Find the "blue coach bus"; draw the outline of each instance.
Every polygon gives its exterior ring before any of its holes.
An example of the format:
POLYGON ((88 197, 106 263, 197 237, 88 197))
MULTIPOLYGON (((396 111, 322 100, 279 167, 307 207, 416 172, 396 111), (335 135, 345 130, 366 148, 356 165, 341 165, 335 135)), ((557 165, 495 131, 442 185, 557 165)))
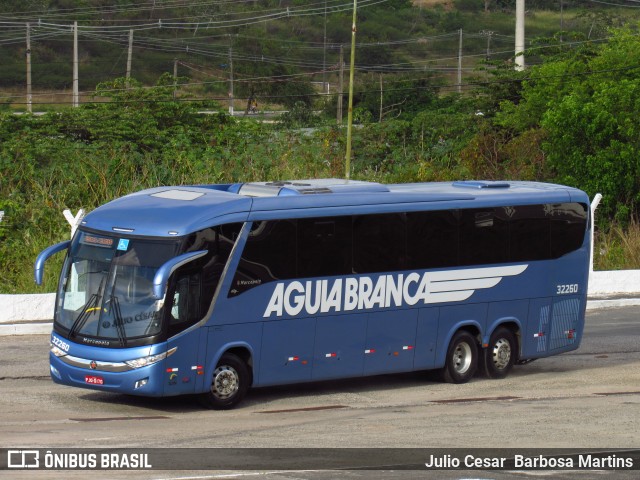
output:
POLYGON ((46 259, 64 249, 66 257, 59 281, 51 339, 50 368, 52 380, 65 385, 146 396, 198 394, 204 405, 217 409, 232 408, 254 387, 439 368, 448 383, 465 383, 478 372, 490 378, 504 378, 514 364, 577 349, 583 333, 589 264, 591 226, 588 195, 577 189, 544 183, 477 181, 385 185, 376 183, 326 179, 152 188, 108 202, 87 215, 72 240, 49 247, 39 255, 35 265, 36 283, 41 283, 46 259))

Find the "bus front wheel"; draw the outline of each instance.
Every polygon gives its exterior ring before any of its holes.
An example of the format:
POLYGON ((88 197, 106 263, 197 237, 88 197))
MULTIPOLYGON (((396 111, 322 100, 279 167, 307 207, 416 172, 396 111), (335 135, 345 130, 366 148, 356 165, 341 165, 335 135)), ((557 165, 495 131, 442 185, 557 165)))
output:
POLYGON ((231 353, 225 353, 220 359, 213 374, 210 387, 208 391, 200 395, 200 401, 206 407, 218 410, 233 408, 243 399, 248 389, 250 376, 249 370, 245 362, 237 356, 231 353))
POLYGON ((516 358, 517 346, 514 334, 509 330, 505 328, 498 328, 492 333, 490 340, 489 345, 483 352, 481 364, 482 364, 482 372, 489 378, 498 379, 505 378, 513 366, 516 358))
POLYGON ((443 377, 446 382, 459 384, 468 382, 474 375, 477 369, 478 359, 478 349, 476 340, 473 335, 466 331, 462 330, 456 333, 452 339, 449 345, 446 358, 446 362, 443 371, 443 377))

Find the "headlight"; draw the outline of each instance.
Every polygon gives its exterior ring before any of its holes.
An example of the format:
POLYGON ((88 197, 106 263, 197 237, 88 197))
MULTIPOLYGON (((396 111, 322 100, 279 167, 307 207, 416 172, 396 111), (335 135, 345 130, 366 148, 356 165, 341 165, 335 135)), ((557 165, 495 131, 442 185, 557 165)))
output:
POLYGON ((56 346, 52 344, 50 346, 50 350, 52 354, 57 357, 61 357, 67 355, 67 353, 56 346))
POLYGON ((168 357, 174 353, 178 349, 175 347, 162 353, 139 358, 127 361, 125 363, 132 368, 136 369, 154 364, 168 357))

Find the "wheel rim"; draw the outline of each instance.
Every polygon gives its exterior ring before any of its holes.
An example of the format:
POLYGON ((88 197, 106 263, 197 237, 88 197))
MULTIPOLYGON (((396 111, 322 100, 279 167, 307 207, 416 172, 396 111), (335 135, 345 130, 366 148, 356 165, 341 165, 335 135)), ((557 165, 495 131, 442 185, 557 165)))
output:
POLYGON ((465 374, 469 369, 471 365, 472 359, 472 353, 470 345, 466 342, 462 342, 457 345, 453 353, 452 360, 453 367, 455 371, 459 374, 465 374))
POLYGON ((235 369, 227 365, 223 365, 216 368, 214 372, 213 380, 211 390, 214 396, 221 399, 225 399, 230 397, 238 391, 240 382, 239 375, 235 369))
POLYGON ((508 340, 504 338, 500 338, 494 345, 492 355, 493 362, 495 367, 499 370, 504 369, 509 365, 511 358, 511 346, 508 340))

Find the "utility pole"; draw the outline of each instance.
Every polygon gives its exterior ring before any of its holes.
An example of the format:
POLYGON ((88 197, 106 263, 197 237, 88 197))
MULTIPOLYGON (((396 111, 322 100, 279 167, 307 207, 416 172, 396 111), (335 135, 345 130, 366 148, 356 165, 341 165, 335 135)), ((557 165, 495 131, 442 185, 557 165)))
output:
POLYGON ((560 0, 560 41, 562 44, 563 40, 563 32, 564 28, 563 13, 563 0, 560 0))
POLYGON ((133 40, 133 29, 129 29, 129 35, 128 52, 127 61, 126 78, 127 88, 130 88, 130 83, 132 63, 133 40))
POLYGON ((458 60, 457 83, 457 91, 460 95, 462 92, 462 59, 463 37, 463 32, 462 27, 459 31, 459 43, 458 60))
POLYGON ((341 126, 343 119, 343 98, 344 76, 344 55, 343 46, 341 43, 339 54, 339 89, 337 109, 337 124, 341 126))
POLYGON ((78 69, 78 34, 77 21, 74 21, 73 32, 73 82, 72 105, 74 108, 79 106, 78 69))
POLYGON ((327 0, 325 0, 324 9, 324 29, 323 52, 323 66, 322 83, 322 87, 323 93, 328 93, 326 86, 326 60, 327 38, 327 0))
POLYGON ((383 117, 383 82, 382 73, 379 74, 380 94, 380 106, 379 119, 379 123, 382 123, 383 117))
POLYGON ((480 33, 483 35, 487 36, 486 57, 487 62, 490 58, 491 50, 490 51, 491 45, 491 39, 492 35, 496 32, 488 30, 487 30, 482 30, 480 33))
POLYGON ((229 113, 232 117, 234 113, 234 97, 233 74, 233 55, 231 41, 231 36, 229 36, 230 41, 229 52, 229 65, 230 69, 229 84, 229 113))
POLYGON ((348 100, 348 114, 347 137, 345 168, 345 177, 347 182, 350 178, 351 142, 352 127, 353 119, 353 89, 354 83, 355 61, 356 32, 357 4, 357 0, 354 0, 353 5, 352 33, 350 59, 349 97, 348 100))
POLYGON ((525 58, 523 54, 525 47, 525 0, 516 0, 516 19, 515 42, 515 70, 520 71, 524 70, 525 66, 525 58))
POLYGON ((173 76, 174 85, 173 96, 174 100, 176 99, 177 95, 177 82, 178 74, 177 76, 178 70, 178 59, 174 59, 173 76))
POLYGON ((27 92, 27 111, 32 114, 32 90, 31 67, 31 48, 30 29, 30 25, 28 22, 26 25, 26 70, 27 92))

